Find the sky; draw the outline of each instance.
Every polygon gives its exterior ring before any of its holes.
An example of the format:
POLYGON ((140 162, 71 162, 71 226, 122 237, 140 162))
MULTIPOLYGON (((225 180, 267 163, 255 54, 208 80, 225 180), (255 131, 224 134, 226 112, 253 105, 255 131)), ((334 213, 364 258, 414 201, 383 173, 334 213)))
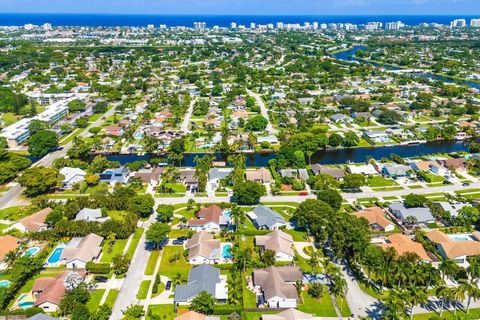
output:
POLYGON ((127 14, 146 14, 219 15, 223 14, 228 15, 473 15, 480 14, 480 0, 0 0, 0 12, 5 13, 104 13, 127 14))

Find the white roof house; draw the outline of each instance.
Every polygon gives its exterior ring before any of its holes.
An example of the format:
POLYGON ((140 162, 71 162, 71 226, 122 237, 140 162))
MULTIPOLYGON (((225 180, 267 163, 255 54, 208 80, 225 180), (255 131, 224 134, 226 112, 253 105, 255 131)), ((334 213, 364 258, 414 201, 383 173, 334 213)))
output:
POLYGON ((84 208, 78 212, 75 219, 77 221, 90 221, 103 222, 110 219, 110 217, 103 217, 101 209, 96 209, 84 208))
POLYGON ((73 186, 75 184, 84 180, 87 173, 83 170, 78 168, 66 167, 65 167, 60 170, 60 172, 64 177, 63 183, 65 188, 69 188, 73 186))
POLYGON ((348 172, 352 173, 353 174, 375 175, 378 174, 378 173, 374 166, 370 164, 367 165, 348 165, 347 168, 348 172))

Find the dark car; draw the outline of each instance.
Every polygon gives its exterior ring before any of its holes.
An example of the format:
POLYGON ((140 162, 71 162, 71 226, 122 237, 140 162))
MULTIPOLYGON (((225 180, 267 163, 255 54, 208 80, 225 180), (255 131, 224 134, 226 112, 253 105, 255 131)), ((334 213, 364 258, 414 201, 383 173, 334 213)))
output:
POLYGON ((180 236, 182 237, 178 237, 177 240, 180 240, 185 241, 189 238, 185 236, 180 236))
POLYGON ((104 276, 97 276, 94 278, 96 282, 103 283, 104 283, 108 281, 108 277, 104 276))
POLYGON ((470 185, 470 183, 464 183, 461 185, 465 187, 470 185))
POLYGON ((175 245, 183 245, 183 242, 185 241, 178 239, 176 239, 172 241, 172 244, 175 245))
POLYGON ((171 289, 171 286, 172 282, 171 281, 167 281, 165 286, 165 290, 167 290, 167 291, 171 289))

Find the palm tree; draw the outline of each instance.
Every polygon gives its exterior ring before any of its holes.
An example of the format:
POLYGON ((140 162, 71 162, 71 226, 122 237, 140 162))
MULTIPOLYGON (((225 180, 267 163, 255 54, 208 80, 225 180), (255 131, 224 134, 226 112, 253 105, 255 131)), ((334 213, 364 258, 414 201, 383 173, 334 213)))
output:
POLYGON ((232 204, 231 211, 231 215, 233 218, 235 222, 235 226, 237 231, 239 230, 240 223, 244 224, 243 223, 245 220, 245 212, 236 204, 232 204))
POLYGON ((319 261, 318 255, 317 251, 312 251, 310 260, 308 262, 309 264, 312 268, 312 272, 316 273, 317 267, 318 269, 319 261))
POLYGON ((458 303, 459 299, 460 301, 464 301, 465 297, 465 287, 463 286, 459 286, 455 288, 453 288, 452 293, 454 301, 455 299, 454 306, 454 315, 456 315, 458 303))
POLYGON ((388 296, 388 297, 385 302, 384 306, 383 317, 387 320, 399 320, 405 309, 405 301, 399 294, 396 290, 392 290, 388 296))
POLYGON ((174 290, 176 286, 181 283, 182 279, 182 277, 180 273, 178 272, 172 277, 171 281, 172 287, 174 290))
POLYGON ((461 287, 461 290, 466 293, 468 297, 467 306, 467 314, 469 313, 470 303, 472 298, 475 301, 479 299, 480 297, 480 289, 478 288, 477 281, 477 280, 472 278, 468 280, 461 279, 463 280, 460 280, 460 284, 459 287, 461 287))
POLYGON ((450 277, 454 275, 455 274, 458 267, 456 263, 453 260, 449 259, 443 259, 439 266, 439 269, 442 273, 442 277, 444 281, 445 279, 445 277, 449 276, 450 277))
POLYGON ((435 288, 435 294, 437 297, 441 299, 441 306, 440 313, 440 317, 441 319, 444 309, 445 303, 448 298, 449 301, 452 297, 452 293, 451 289, 444 284, 441 284, 435 288))
POLYGON ((425 291, 418 287, 414 286, 410 286, 407 290, 406 295, 408 302, 410 302, 410 319, 414 318, 413 317, 413 313, 415 305, 419 304, 423 304, 427 302, 428 298, 427 293, 426 295, 425 291))

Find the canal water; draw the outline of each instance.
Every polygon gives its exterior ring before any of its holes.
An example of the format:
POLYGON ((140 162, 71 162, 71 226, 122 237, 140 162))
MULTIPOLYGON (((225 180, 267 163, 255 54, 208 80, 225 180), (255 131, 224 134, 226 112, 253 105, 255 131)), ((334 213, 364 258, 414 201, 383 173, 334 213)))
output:
MULTIPOLYGON (((448 153, 462 151, 468 151, 468 146, 462 142, 450 141, 437 141, 414 145, 352 148, 350 149, 337 149, 328 151, 320 150, 313 155, 311 159, 312 163, 331 164, 343 164, 349 162, 363 162, 369 158, 379 160, 382 158, 389 158, 392 154, 396 154, 404 158, 408 158, 437 153, 448 153)), ((360 50, 365 50, 366 46, 357 46, 345 51, 339 52, 333 55, 337 59, 347 61, 354 61, 373 65, 377 67, 382 67, 389 70, 401 70, 401 68, 360 60, 354 57, 355 53, 360 50)), ((268 165, 268 161, 276 157, 276 153, 246 153, 246 158, 247 166, 264 166, 268 165)), ((144 160, 148 161, 153 158, 159 157, 167 160, 166 156, 160 156, 152 154, 139 155, 133 154, 131 155, 108 155, 107 158, 113 161, 117 161, 123 164, 131 162, 144 160)), ((186 153, 181 166, 191 167, 195 166, 194 158, 199 157, 203 157, 207 153, 186 153)), ((423 72, 414 74, 416 75, 435 80, 439 80, 447 82, 454 82, 453 79, 433 74, 423 72)), ((465 81, 461 82, 475 88, 480 89, 480 84, 475 82, 465 81)), ((216 154, 217 160, 222 160, 221 154, 216 154)))

